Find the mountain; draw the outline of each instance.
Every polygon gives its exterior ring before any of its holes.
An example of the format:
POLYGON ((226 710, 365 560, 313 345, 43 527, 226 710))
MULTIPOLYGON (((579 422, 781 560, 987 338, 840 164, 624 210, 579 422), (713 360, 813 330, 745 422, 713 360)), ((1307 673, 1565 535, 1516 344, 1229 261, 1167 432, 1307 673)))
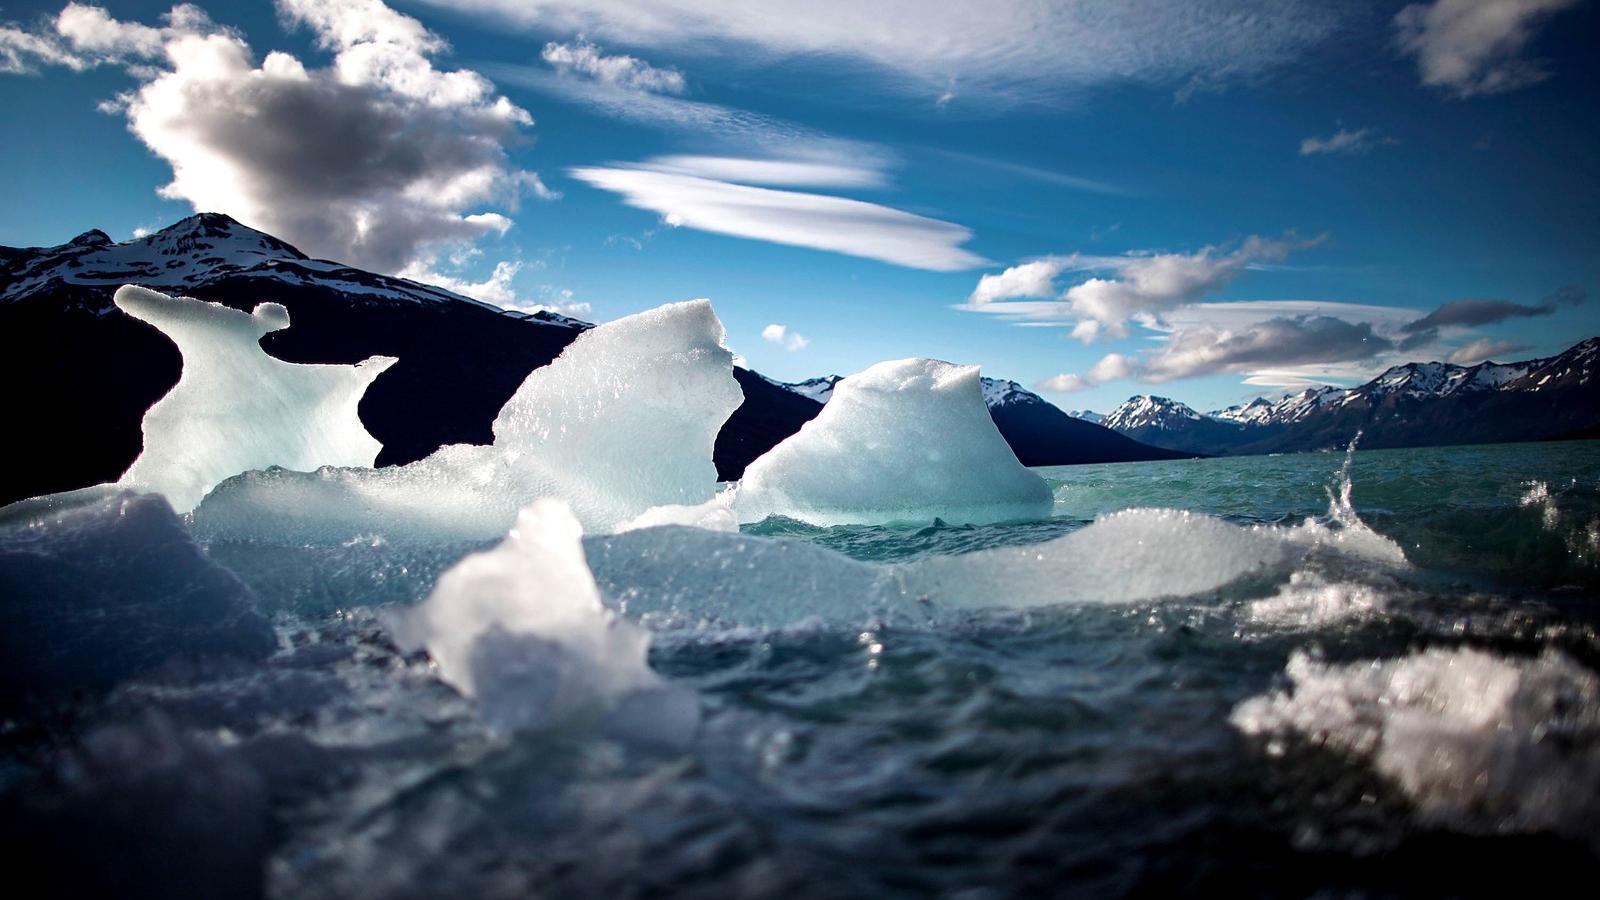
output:
MULTIPOLYGON (((982 377, 981 384, 984 399, 997 428, 1024 465, 1033 466, 1184 458, 1195 455, 1145 445, 1094 423, 1074 418, 1014 381, 982 377)), ((830 375, 793 383, 767 382, 773 386, 816 403, 813 417, 828 400, 841 377, 830 375)))
MULTIPOLYGON (((96 229, 55 247, 0 248, 0 376, 8 386, 8 465, 0 469, 0 503, 117 479, 141 450, 141 417, 179 378, 182 358, 164 334, 116 309, 111 298, 120 285, 131 283, 248 310, 269 299, 289 309, 292 327, 266 335, 260 343, 269 354, 290 362, 351 364, 377 354, 399 359, 370 386, 359 407, 365 428, 384 445, 378 465, 400 464, 422 458, 446 443, 488 443, 494 417, 531 370, 550 361, 591 324, 559 315, 509 311, 423 284, 312 258, 289 244, 220 214, 189 216, 158 232, 120 243, 96 229)), ((746 399, 720 432, 714 454, 720 478, 737 479, 748 464, 816 415, 838 377, 785 386, 742 367, 734 368, 746 399)), ((1041 423, 1059 411, 1012 384, 1007 429, 1024 439, 1023 460, 1145 459, 1172 455, 1101 429, 1083 434, 1041 423), (1028 414, 1032 401, 1049 408, 1028 414)))
POLYGON ((1068 415, 1074 418, 1090 422, 1096 424, 1103 425, 1106 418, 1103 414, 1087 409, 1068 411, 1068 415))
POLYGON ((1392 367, 1365 384, 1349 389, 1327 387, 1307 390, 1272 401, 1262 398, 1202 416, 1179 403, 1149 396, 1131 398, 1106 419, 1109 426, 1137 440, 1177 450, 1237 454, 1319 450, 1345 446, 1360 432, 1363 448, 1379 448, 1540 440, 1594 433, 1600 424, 1600 338, 1592 337, 1555 356, 1505 364, 1490 361, 1467 367, 1439 362, 1418 362, 1392 367))
POLYGON ((1149 395, 1139 395, 1129 399, 1107 414, 1103 422, 1105 427, 1146 444, 1187 452, 1211 455, 1226 452, 1238 443, 1241 428, 1236 424, 1208 418, 1185 404, 1168 398, 1149 395))

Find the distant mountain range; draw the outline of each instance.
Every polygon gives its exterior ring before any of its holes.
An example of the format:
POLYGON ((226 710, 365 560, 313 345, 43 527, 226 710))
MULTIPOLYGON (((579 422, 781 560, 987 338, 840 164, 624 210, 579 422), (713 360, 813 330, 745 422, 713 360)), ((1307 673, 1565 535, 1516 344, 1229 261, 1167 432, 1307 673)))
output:
POLYGON ((1208 454, 1241 454, 1308 451, 1343 447, 1361 432, 1361 447, 1375 448, 1540 440, 1593 435, 1600 426, 1600 336, 1581 341, 1557 356, 1503 364, 1490 361, 1469 367, 1431 361, 1394 366, 1365 384, 1349 389, 1329 387, 1310 389, 1272 401, 1260 397, 1247 404, 1202 414, 1177 400, 1149 395, 1134 396, 1103 417, 1103 425, 1142 442, 1184 452, 1208 454))
MULTIPOLYGON (((110 299, 119 285, 135 284, 248 310, 269 299, 287 307, 292 327, 263 337, 262 348, 287 362, 353 363, 377 354, 399 359, 372 384, 359 407, 364 425, 383 445, 379 466, 418 460, 445 443, 488 443, 495 414, 531 370, 552 360, 590 324, 556 314, 512 312, 427 285, 311 258, 293 246, 219 214, 199 214, 150 235, 119 243, 95 229, 56 247, 0 248, 0 377, 7 386, 8 465, 0 468, 0 502, 117 479, 140 452, 142 414, 177 382, 182 358, 165 335, 117 310, 110 299)), ((1142 445, 1135 440, 1070 416, 1014 383, 986 381, 986 396, 997 425, 1024 463, 1032 465, 1160 459, 1190 454, 1142 445)), ((737 479, 747 464, 816 416, 837 378, 787 386, 736 366, 745 401, 719 433, 715 458, 721 478, 737 479)))

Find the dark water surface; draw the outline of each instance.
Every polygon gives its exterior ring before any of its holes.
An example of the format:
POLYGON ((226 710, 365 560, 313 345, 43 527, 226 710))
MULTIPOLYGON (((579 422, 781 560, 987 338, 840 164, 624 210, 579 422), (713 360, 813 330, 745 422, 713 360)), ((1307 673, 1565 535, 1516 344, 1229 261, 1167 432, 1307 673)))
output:
POLYGON ((608 601, 653 631, 650 665, 698 706, 698 721, 647 709, 574 720, 532 733, 492 733, 419 654, 403 655, 390 640, 384 610, 422 597, 439 570, 471 548, 368 544, 331 548, 213 545, 208 552, 254 587, 281 647, 262 663, 171 664, 98 698, 15 712, 5 725, 3 828, 12 867, 68 891, 219 896, 1015 896, 1231 893, 1249 895, 1457 895, 1584 892, 1600 866, 1600 442, 1362 452, 1304 455, 1040 469, 1057 491, 1055 519, 993 526, 827 528, 771 520, 736 536, 671 530, 586 539, 589 562, 608 601), (943 589, 975 583, 952 557, 995 548, 1033 548, 1082 531, 1069 565, 1042 570, 1018 554, 1013 587, 957 603, 943 589), (1156 529, 1135 518, 1115 531, 1095 518, 1145 506, 1184 509, 1224 519, 1156 529), (1183 560, 1168 591, 1128 565, 1149 547, 1183 560), (1236 561, 1245 573, 1211 589, 1186 590, 1185 570, 1236 561))

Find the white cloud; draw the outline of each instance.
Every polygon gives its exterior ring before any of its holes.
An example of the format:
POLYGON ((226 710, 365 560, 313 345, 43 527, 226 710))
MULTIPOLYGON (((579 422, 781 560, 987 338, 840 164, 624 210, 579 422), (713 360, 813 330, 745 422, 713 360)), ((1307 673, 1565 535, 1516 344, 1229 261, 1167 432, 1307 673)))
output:
POLYGON ((1074 374, 1059 374, 1036 384, 1034 389, 1052 392, 1067 393, 1079 391, 1102 384, 1131 377, 1136 373, 1137 367, 1133 360, 1119 353, 1110 353, 1091 366, 1087 373, 1081 376, 1074 374))
POLYGON ((1108 336, 1125 337, 1129 320, 1136 320, 1150 327, 1159 327, 1164 316, 1201 300, 1206 295, 1227 286, 1247 268, 1281 261, 1290 251, 1306 244, 1251 236, 1230 252, 1210 246, 1192 254, 1130 254, 1118 257, 1093 257, 1081 255, 1049 257, 1009 268, 999 274, 983 276, 966 303, 958 308, 1035 321, 1054 319, 1074 323, 1073 336, 1087 343, 1108 336), (1101 272, 1066 289, 1057 300, 1016 300, 1053 294, 1057 277, 1068 271, 1101 272))
POLYGON ((628 205, 658 213, 668 225, 788 245, 831 251, 930 271, 956 271, 984 264, 984 259, 959 246, 972 236, 966 227, 858 200, 825 195, 748 186, 707 178, 657 171, 638 166, 612 167, 580 167, 569 170, 570 175, 595 187, 619 194, 628 205))
POLYGON ((1106 355, 1093 366, 1089 370, 1086 377, 1091 381, 1097 384, 1129 377, 1134 373, 1134 366, 1128 358, 1119 353, 1111 353, 1106 355))
POLYGON ((472 70, 440 71, 431 60, 446 44, 416 21, 374 0, 277 0, 283 22, 309 29, 317 46, 333 54, 329 68, 310 68, 289 53, 271 52, 258 62, 241 35, 214 26, 196 6, 174 6, 160 27, 117 21, 98 8, 69 5, 40 39, 57 48, 59 60, 36 54, 34 60, 80 68, 108 63, 124 65, 140 84, 103 108, 126 117, 131 132, 172 167, 173 179, 159 193, 189 202, 196 210, 222 212, 288 240, 307 251, 378 271, 396 272, 428 256, 430 247, 505 232, 513 222, 488 206, 513 209, 522 194, 555 197, 536 175, 513 166, 505 150, 533 120, 472 70))
POLYGON ((1464 345, 1451 353, 1447 358, 1448 362, 1458 365, 1472 365, 1492 359, 1493 357, 1522 352, 1531 349, 1528 345, 1509 341, 1481 338, 1464 345))
POLYGON ((676 94, 683 94, 688 88, 683 74, 676 69, 655 67, 635 57, 627 55, 606 55, 593 43, 580 40, 572 43, 549 42, 544 47, 540 57, 559 72, 579 75, 628 90, 676 94))
POLYGON ((1549 74, 1539 62, 1521 55, 1536 30, 1552 14, 1575 6, 1578 0, 1438 0, 1431 4, 1414 4, 1401 9, 1394 19, 1399 43, 1405 53, 1416 57, 1422 84, 1442 88, 1462 98, 1508 92, 1544 79, 1549 74))
POLYGON ((1073 262, 1070 257, 1049 257, 1010 267, 999 273, 983 275, 968 299, 968 305, 977 306, 1019 298, 1036 298, 1053 294, 1055 290, 1054 279, 1073 262))
POLYGON ((1066 373, 1056 375, 1034 384, 1034 390, 1061 393, 1070 393, 1085 390, 1093 385, 1077 374, 1066 373))
POLYGON ((1181 81, 1203 73, 1208 80, 1249 77, 1287 60, 1330 33, 1344 14, 1331 5, 1297 0, 1124 0, 1115 4, 1088 0, 994 0, 984 3, 933 3, 911 0, 863 3, 858 0, 747 0, 735 4, 713 0, 426 0, 453 10, 470 9, 509 25, 542 31, 580 32, 632 46, 665 48, 710 55, 735 47, 763 62, 801 56, 880 68, 911 94, 942 96, 958 80, 964 93, 1024 99, 1090 84, 1135 80, 1147 82, 1181 81))
POLYGON ((476 282, 438 272, 433 267, 435 259, 413 261, 397 273, 400 277, 432 285, 474 299, 506 308, 515 308, 522 304, 512 283, 523 267, 522 261, 502 261, 497 263, 487 280, 476 282))
POLYGON ((1326 154, 1347 154, 1354 155, 1367 153, 1380 144, 1393 143, 1392 139, 1384 137, 1371 128, 1363 128, 1355 130, 1340 128, 1331 136, 1324 138, 1314 136, 1303 139, 1300 145, 1299 153, 1303 156, 1326 154))
POLYGON ((809 344, 809 339, 790 331, 785 325, 773 323, 764 327, 761 334, 763 340, 783 347, 790 352, 802 350, 809 344))

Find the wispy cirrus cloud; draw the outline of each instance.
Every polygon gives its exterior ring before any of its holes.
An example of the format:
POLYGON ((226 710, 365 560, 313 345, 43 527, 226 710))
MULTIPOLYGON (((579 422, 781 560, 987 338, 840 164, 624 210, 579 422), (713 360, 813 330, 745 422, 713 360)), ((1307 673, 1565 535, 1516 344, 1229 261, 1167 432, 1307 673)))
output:
POLYGON ((773 0, 734 3, 700 0, 426 0, 431 3, 474 11, 499 23, 534 30, 583 33, 630 46, 727 57, 732 49, 742 58, 767 63, 804 57, 826 62, 830 69, 867 68, 884 73, 883 86, 939 98, 954 94, 952 86, 959 83, 962 95, 1034 99, 1095 84, 1119 82, 1174 83, 1203 78, 1209 83, 1247 78, 1285 62, 1334 31, 1345 14, 1335 6, 1301 0, 1128 0, 1111 4, 1087 0, 1040 3, 1029 0, 993 0, 987 3, 934 3, 905 0, 860 4, 854 0, 817 0, 804 4, 773 0))
POLYGON ((1349 129, 1341 128, 1326 138, 1313 136, 1302 139, 1298 153, 1303 156, 1340 154, 1349 155, 1364 154, 1381 145, 1395 143, 1394 139, 1383 136, 1373 128, 1349 129))
POLYGON ((714 163, 684 165, 682 157, 676 165, 651 162, 642 164, 577 167, 567 171, 572 177, 620 196, 627 205, 657 213, 667 225, 756 240, 833 252, 931 271, 958 271, 982 265, 987 261, 961 246, 973 233, 963 226, 864 201, 831 195, 753 186, 691 173, 717 171, 792 178, 801 170, 782 161, 717 159, 714 163))

